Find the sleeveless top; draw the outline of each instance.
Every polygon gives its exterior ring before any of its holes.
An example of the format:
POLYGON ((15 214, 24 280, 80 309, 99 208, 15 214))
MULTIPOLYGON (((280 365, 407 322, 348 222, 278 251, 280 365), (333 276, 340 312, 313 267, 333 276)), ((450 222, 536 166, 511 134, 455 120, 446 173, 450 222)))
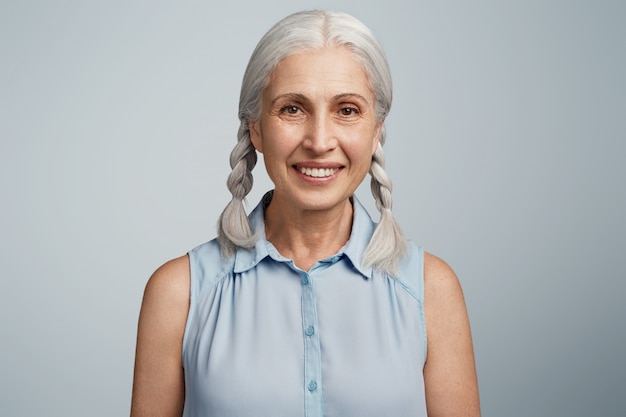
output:
POLYGON ((376 226, 362 205, 353 196, 354 216, 350 239, 336 255, 319 261, 308 271, 299 270, 291 260, 281 256, 264 235, 263 211, 272 197, 269 192, 249 216, 252 228, 260 237, 252 249, 238 249, 231 259, 222 259, 216 239, 189 251, 191 277, 190 308, 183 340, 183 360, 185 384, 184 417, 370 417, 426 417, 423 371, 426 355, 426 337, 423 304, 423 249, 412 243, 400 266, 398 277, 393 277, 362 265, 362 256, 376 226))

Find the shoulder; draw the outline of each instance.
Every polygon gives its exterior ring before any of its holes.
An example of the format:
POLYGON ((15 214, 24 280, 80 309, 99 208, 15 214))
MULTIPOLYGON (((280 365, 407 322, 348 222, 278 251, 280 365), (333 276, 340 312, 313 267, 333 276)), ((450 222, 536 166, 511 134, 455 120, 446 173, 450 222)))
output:
POLYGON ((172 312, 172 310, 184 310, 188 307, 189 299, 190 277, 190 266, 188 254, 171 260, 162 265, 153 273, 148 282, 144 291, 143 308, 151 309, 162 309, 172 312))
POLYGON ((193 276, 197 271, 198 275, 204 276, 207 272, 210 275, 219 275, 232 269, 234 265, 236 254, 227 259, 222 256, 220 246, 216 238, 194 248, 188 253, 189 257, 190 268, 193 276))
POLYGON ((469 330, 469 325, 463 292, 459 281, 454 271, 445 261, 429 253, 425 253, 424 260, 424 311, 428 332, 429 352, 433 353, 432 347, 440 345, 439 341, 444 341, 452 335, 469 330))
POLYGON ((422 247, 417 245, 413 242, 409 241, 408 251, 402 260, 399 266, 399 270, 398 279, 419 294, 419 298, 422 299, 426 293, 434 293, 438 296, 453 293, 460 289, 460 285, 456 275, 452 268, 442 259, 428 252, 424 251, 422 247))
POLYGON ((426 253, 424 259, 424 310, 428 333, 429 356, 433 357, 437 349, 447 349, 453 345, 452 341, 462 334, 469 339, 469 324, 463 292, 456 274, 446 262, 432 254, 426 253))
POLYGON ((425 251, 424 256, 424 288, 427 297, 455 297, 462 296, 461 286, 455 273, 451 267, 442 259, 425 251))
POLYGON ((188 266, 189 272, 190 290, 192 302, 196 295, 208 289, 212 288, 225 277, 232 275, 237 256, 237 252, 229 258, 225 259, 222 255, 220 246, 216 238, 194 248, 188 252, 188 266))
POLYGON ((171 260, 162 265, 153 273, 148 282, 147 289, 154 291, 164 291, 178 292, 189 286, 189 270, 190 264, 189 257, 187 254, 171 260))
POLYGON ((182 345, 182 338, 189 309, 190 296, 189 289, 190 282, 189 275, 189 257, 185 255, 165 263, 154 272, 148 281, 145 289, 139 318, 138 341, 138 350, 140 346, 142 351, 150 351, 157 346, 167 347, 170 352, 177 352, 171 356, 176 357, 182 345))

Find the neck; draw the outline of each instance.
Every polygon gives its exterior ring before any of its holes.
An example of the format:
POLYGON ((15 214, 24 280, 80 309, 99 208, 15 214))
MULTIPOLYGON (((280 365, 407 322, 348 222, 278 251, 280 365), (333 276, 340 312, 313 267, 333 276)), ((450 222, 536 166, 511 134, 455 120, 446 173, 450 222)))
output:
POLYGON ((293 260, 297 267, 303 270, 308 270, 318 261, 326 258, 338 252, 341 247, 345 245, 350 236, 352 224, 353 212, 352 204, 347 200, 337 206, 327 210, 286 210, 284 205, 273 198, 265 212, 266 237, 282 255, 293 260))

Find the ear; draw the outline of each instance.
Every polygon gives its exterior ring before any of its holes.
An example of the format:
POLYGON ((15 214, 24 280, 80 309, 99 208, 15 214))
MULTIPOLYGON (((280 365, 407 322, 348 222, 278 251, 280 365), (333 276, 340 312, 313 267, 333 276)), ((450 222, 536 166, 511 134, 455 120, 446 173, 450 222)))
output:
POLYGON ((381 131, 384 121, 382 121, 376 125, 374 140, 372 142, 372 155, 375 153, 380 143, 380 137, 381 131))
POLYGON ((248 125, 250 137, 251 142, 256 150, 262 154, 262 139, 260 125, 260 121, 256 121, 251 119, 248 120, 248 125))

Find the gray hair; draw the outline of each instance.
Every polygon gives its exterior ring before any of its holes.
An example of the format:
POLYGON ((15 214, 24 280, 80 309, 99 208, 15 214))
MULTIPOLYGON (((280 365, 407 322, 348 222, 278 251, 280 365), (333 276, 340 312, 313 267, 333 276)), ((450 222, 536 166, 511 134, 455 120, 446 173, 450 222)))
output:
MULTIPOLYGON (((240 126, 238 132, 238 141, 230 156, 230 164, 232 171, 227 180, 227 186, 233 197, 222 213, 218 223, 218 238, 223 256, 227 258, 232 256, 236 247, 252 248, 259 237, 252 233, 243 202, 253 185, 252 171, 257 161, 257 153, 250 140, 249 121, 260 118, 262 93, 277 65, 288 56, 306 51, 328 47, 344 47, 351 51, 363 66, 376 99, 375 106, 377 121, 383 123, 390 109, 392 98, 392 85, 391 76, 384 52, 368 27, 352 16, 344 13, 314 10, 295 13, 279 21, 264 35, 253 52, 243 77, 239 105, 240 126)), ((380 130, 379 144, 372 158, 370 169, 372 193, 381 216, 373 235, 365 251, 363 261, 364 265, 395 275, 398 262, 407 250, 407 242, 391 213, 392 201, 391 196, 392 184, 384 169, 384 159, 382 147, 387 136, 384 123, 380 130)))

